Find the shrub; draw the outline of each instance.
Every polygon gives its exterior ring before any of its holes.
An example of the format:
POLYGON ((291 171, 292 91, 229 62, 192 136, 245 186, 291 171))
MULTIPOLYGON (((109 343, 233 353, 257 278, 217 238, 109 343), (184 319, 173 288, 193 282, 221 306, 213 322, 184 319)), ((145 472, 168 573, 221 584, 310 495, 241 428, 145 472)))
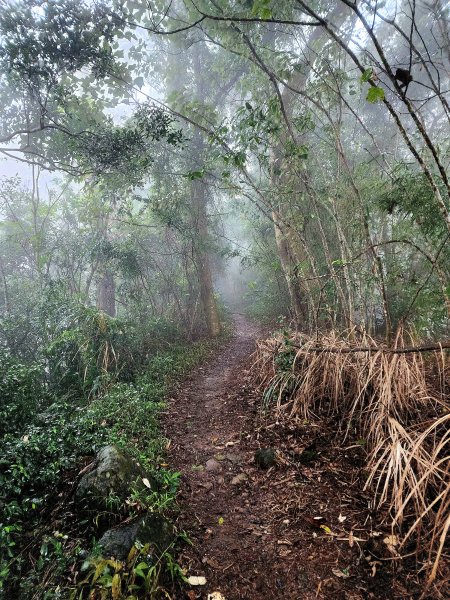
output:
POLYGON ((37 413, 45 407, 49 399, 43 380, 43 371, 42 366, 34 364, 28 365, 22 364, 4 352, 0 350, 0 434, 2 435, 8 432, 18 432, 28 425, 37 413))

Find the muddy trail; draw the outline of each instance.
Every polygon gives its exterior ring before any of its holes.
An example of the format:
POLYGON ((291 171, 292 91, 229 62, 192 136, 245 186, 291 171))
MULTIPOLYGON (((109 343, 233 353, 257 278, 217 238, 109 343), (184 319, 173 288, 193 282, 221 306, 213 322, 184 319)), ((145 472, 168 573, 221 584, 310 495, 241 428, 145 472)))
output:
POLYGON ((178 529, 186 531, 192 544, 183 546, 177 560, 190 576, 204 576, 207 584, 174 590, 174 598, 225 600, 293 599, 361 599, 414 598, 415 594, 405 590, 399 568, 393 573, 392 561, 383 560, 382 538, 389 533, 374 529, 368 507, 370 498, 364 491, 363 452, 360 445, 347 442, 340 446, 332 424, 318 426, 311 423, 276 423, 273 416, 261 419, 259 409, 261 392, 255 391, 249 376, 250 358, 256 338, 262 333, 241 315, 234 315, 234 335, 216 357, 187 381, 169 406, 166 418, 166 435, 170 439, 169 460, 172 468, 183 473, 179 500, 178 529), (262 448, 270 448, 276 451, 277 463, 264 469, 255 462, 255 452, 262 448))

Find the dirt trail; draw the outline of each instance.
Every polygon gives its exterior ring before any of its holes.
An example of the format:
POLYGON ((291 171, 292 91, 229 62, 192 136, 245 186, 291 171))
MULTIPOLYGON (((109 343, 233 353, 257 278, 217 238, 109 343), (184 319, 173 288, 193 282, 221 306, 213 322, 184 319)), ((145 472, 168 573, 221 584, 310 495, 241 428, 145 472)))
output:
POLYGON ((257 417, 258 400, 248 378, 248 360, 259 332, 257 327, 240 315, 235 315, 235 332, 231 340, 213 361, 189 380, 170 404, 166 419, 166 433, 170 441, 170 466, 182 473, 178 527, 188 533, 193 546, 185 546, 178 559, 189 575, 206 576, 207 584, 201 587, 188 587, 175 591, 175 598, 206 598, 218 590, 226 600, 293 599, 354 599, 411 597, 391 590, 392 575, 382 563, 374 566, 364 559, 363 543, 370 543, 367 500, 362 493, 360 448, 344 449, 336 447, 325 434, 312 425, 266 423, 262 428, 257 417), (255 450, 265 446, 276 448, 278 455, 278 465, 268 470, 259 469, 254 460, 255 450), (297 460, 306 448, 311 453, 308 465, 297 460), (376 577, 370 577, 374 567, 377 572, 376 577))

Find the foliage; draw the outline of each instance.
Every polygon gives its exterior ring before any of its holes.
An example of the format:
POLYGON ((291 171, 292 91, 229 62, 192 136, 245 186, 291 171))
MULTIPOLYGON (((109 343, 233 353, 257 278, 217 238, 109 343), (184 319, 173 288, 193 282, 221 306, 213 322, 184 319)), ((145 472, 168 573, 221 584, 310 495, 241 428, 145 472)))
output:
POLYGON ((33 1, 26 4, 9 3, 7 9, 3 10, 0 22, 3 38, 0 54, 0 59, 4 62, 2 71, 12 73, 20 80, 35 90, 39 90, 43 84, 49 88, 58 85, 62 72, 75 72, 88 64, 96 76, 103 77, 112 67, 114 62, 111 44, 116 31, 116 23, 100 3, 91 8, 84 2, 73 2, 73 0, 63 0, 63 2, 45 2, 33 1))
MULTIPOLYGON (((6 178, 0 190, 0 376, 2 449, 2 577, 19 583, 25 597, 41 586, 57 577, 72 570, 96 531, 91 522, 79 533, 47 528, 56 513, 61 523, 60 501, 85 459, 104 443, 119 443, 162 480, 161 494, 135 492, 128 506, 112 507, 107 519, 171 506, 178 476, 160 468, 164 447, 158 428, 158 412, 172 382, 200 360, 209 344, 197 341, 206 333, 217 335, 223 305, 246 311, 261 322, 293 325, 317 340, 326 330, 384 335, 389 344, 406 323, 422 337, 441 339, 448 334, 450 312, 448 138, 448 9, 440 0, 425 6, 400 0, 395 12, 389 3, 313 2, 290 3, 265 0, 152 2, 5 0, 0 18, 0 152, 21 161, 20 176, 6 178), (26 557, 27 529, 35 531, 39 547, 26 557), (245 271, 238 285, 225 285, 234 276, 238 256, 245 271), (53 182, 44 169, 66 174, 53 182), (27 571, 27 557, 35 566, 35 575, 27 571), (222 299, 212 285, 219 282, 222 299)), ((407 394, 404 378, 395 379, 381 355, 369 362, 377 382, 367 374, 368 365, 339 356, 299 356, 284 328, 263 396, 266 408, 273 401, 308 412, 308 401, 350 420, 384 458, 374 476, 393 485, 393 509, 421 511, 411 498, 426 497, 431 486, 444 510, 447 506, 431 442, 440 417, 427 429, 402 431, 402 418, 410 426, 416 411, 424 411, 421 372, 408 360, 401 362, 403 375, 419 383, 416 396, 407 394), (430 468, 413 485, 415 456, 430 468), (408 460, 399 465, 385 448, 401 449, 408 460), (389 404, 393 393, 409 397, 398 406, 389 404), (402 481, 388 479, 393 471, 405 475, 402 481)), ((98 571, 93 593, 118 594, 125 581, 124 566, 89 564, 84 594, 98 571), (103 577, 106 591, 97 589, 103 577)), ((151 589, 156 584, 154 564, 145 564, 136 577, 151 589)), ((430 544, 430 558, 436 561, 440 545, 430 544)))
POLYGON ((155 149, 155 142, 159 142, 164 139, 169 145, 176 145, 181 143, 183 139, 181 131, 173 128, 174 119, 167 113, 153 105, 142 105, 127 125, 119 127, 110 122, 104 125, 97 126, 89 133, 70 141, 75 153, 78 157, 81 165, 87 170, 99 175, 107 173, 117 173, 126 169, 129 178, 128 185, 140 185, 154 159, 155 149))
POLYGON ((176 579, 185 579, 183 571, 173 558, 171 546, 159 555, 152 555, 150 545, 146 544, 141 547, 134 546, 131 550, 126 561, 120 561, 102 558, 88 560, 83 563, 81 569, 85 576, 70 596, 72 600, 87 598, 96 590, 102 600, 118 600, 123 597, 130 598, 146 597, 150 600, 160 597, 164 590, 160 583, 162 571, 165 570, 173 582, 176 579))
POLYGON ((0 434, 2 435, 7 432, 16 432, 37 413, 47 405, 49 398, 42 381, 42 367, 36 364, 30 365, 22 364, 4 352, 0 352, 0 395, 1 399, 0 416, 0 434))
POLYGON ((163 467, 165 442, 159 430, 158 416, 166 396, 174 381, 185 374, 207 355, 212 345, 202 342, 188 347, 179 336, 176 344, 173 328, 154 321, 138 338, 137 330, 130 327, 126 336, 127 324, 91 309, 72 306, 51 294, 45 318, 35 321, 45 328, 39 335, 48 341, 39 354, 41 362, 22 365, 3 352, 0 369, 7 375, 2 383, 2 390, 5 431, 1 444, 0 476, 2 515, 0 532, 3 540, 1 562, 1 587, 8 590, 19 584, 24 594, 37 586, 44 586, 47 594, 65 579, 68 567, 89 549, 90 536, 95 534, 95 522, 84 523, 76 516, 78 535, 85 529, 84 539, 74 541, 72 528, 68 525, 55 537, 51 514, 60 510, 58 497, 69 486, 82 457, 93 455, 103 446, 113 443, 122 447, 160 481, 160 492, 133 495, 128 506, 111 507, 110 522, 134 512, 167 510, 173 504, 177 489, 178 476, 163 467), (30 572, 22 554, 26 539, 23 534, 32 531, 36 537, 33 546, 40 553, 36 568, 30 572), (152 341, 147 347, 136 352, 145 336, 152 341), (52 570, 52 577, 46 584, 44 574, 48 567, 52 570))

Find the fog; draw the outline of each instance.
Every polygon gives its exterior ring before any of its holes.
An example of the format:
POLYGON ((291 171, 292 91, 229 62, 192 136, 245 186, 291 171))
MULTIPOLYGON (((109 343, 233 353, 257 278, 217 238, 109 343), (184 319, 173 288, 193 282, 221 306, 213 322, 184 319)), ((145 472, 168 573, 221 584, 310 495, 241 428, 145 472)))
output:
POLYGON ((279 598, 388 597, 444 597, 448 574, 448 456, 448 385, 446 377, 450 311, 450 2, 446 0, 155 0, 0 0, 0 598, 40 599, 279 598))

